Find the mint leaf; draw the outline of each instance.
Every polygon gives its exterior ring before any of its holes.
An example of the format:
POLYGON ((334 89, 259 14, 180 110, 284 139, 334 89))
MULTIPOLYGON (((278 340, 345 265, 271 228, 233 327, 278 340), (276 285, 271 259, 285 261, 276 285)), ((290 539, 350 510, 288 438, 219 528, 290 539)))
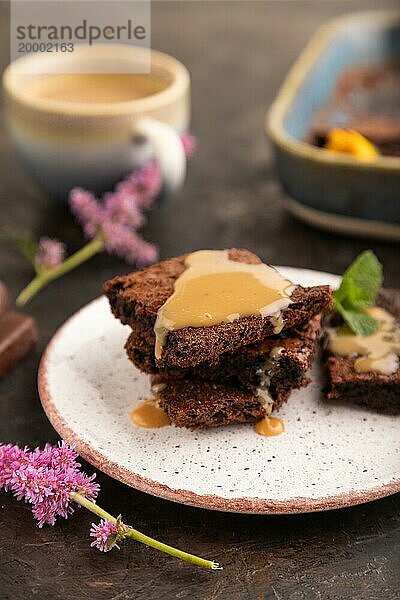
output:
POLYGON ((357 257, 346 271, 343 276, 340 287, 333 294, 334 300, 347 307, 358 308, 364 307, 373 304, 383 281, 382 266, 375 255, 371 250, 366 250, 357 257))
POLYGON ((370 249, 360 254, 353 262, 344 274, 339 288, 333 292, 334 309, 341 314, 345 322, 355 334, 362 335, 371 335, 376 329, 376 321, 362 309, 373 304, 380 289, 383 281, 382 266, 375 255, 370 249))
POLYGON ((364 311, 355 309, 345 309, 340 303, 336 303, 335 308, 342 316, 345 322, 349 327, 353 333, 363 336, 371 335, 375 332, 377 325, 376 320, 364 311))

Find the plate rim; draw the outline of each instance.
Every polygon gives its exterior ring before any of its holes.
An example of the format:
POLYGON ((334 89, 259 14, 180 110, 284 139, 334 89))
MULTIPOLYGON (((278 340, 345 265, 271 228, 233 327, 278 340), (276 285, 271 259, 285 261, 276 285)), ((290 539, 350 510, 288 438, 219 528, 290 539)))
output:
MULTIPOLYGON (((271 500, 264 498, 241 497, 229 498, 211 494, 199 494, 186 489, 173 488, 143 476, 108 458, 88 442, 80 438, 60 413, 50 393, 47 375, 48 362, 54 347, 66 328, 84 311, 94 304, 104 301, 104 296, 99 296, 83 306, 69 317, 56 331, 45 348, 40 361, 38 372, 38 387, 39 397, 45 414, 60 437, 75 447, 80 456, 97 469, 123 483, 138 490, 163 499, 200 508, 225 512, 252 514, 297 514, 330 510, 358 505, 392 495, 400 491, 400 477, 382 485, 378 485, 364 489, 315 498, 293 497, 286 500, 271 500)), ((282 266, 282 268, 296 269, 331 276, 335 274, 315 270, 282 266)))

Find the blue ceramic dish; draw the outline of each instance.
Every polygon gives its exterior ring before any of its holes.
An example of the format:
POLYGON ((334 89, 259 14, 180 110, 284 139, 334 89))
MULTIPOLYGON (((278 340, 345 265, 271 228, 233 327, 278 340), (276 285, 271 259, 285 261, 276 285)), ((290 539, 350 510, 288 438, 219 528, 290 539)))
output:
POLYGON ((288 209, 299 218, 312 224, 327 229, 355 235, 400 240, 400 157, 380 156, 369 162, 363 162, 349 155, 326 151, 305 141, 315 114, 327 101, 339 76, 350 67, 362 63, 400 60, 400 13, 378 11, 347 15, 329 22, 317 32, 292 68, 266 118, 266 127, 275 150, 277 169, 284 189, 290 197, 285 200, 288 209))

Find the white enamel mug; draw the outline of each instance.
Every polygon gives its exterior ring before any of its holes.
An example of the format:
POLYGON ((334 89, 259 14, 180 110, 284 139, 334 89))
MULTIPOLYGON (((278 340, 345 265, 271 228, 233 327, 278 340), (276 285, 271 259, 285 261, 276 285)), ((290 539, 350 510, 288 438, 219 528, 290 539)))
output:
POLYGON ((77 46, 73 52, 60 58, 42 54, 32 54, 14 61, 5 71, 3 77, 8 124, 12 140, 23 165, 34 180, 52 196, 65 200, 72 188, 78 186, 100 193, 111 189, 116 182, 154 157, 159 161, 166 191, 175 191, 183 184, 186 172, 186 159, 179 135, 188 130, 190 117, 190 76, 185 66, 171 56, 151 50, 151 72, 162 84, 161 89, 150 95, 127 101, 102 103, 69 102, 44 98, 30 92, 32 79, 43 76, 44 60, 46 74, 60 73, 60 60, 69 62, 69 68, 84 72, 100 72, 115 72, 115 66, 120 64, 123 72, 138 72, 137 67, 144 63, 147 50, 138 47, 116 44, 98 44, 93 46, 77 46))

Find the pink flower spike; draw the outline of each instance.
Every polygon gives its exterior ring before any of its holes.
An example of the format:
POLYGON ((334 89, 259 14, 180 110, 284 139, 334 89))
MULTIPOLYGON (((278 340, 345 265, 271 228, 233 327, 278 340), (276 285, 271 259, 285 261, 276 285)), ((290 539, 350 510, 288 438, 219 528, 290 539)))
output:
POLYGON ((103 234, 105 238, 105 247, 108 252, 119 256, 129 263, 136 263, 140 265, 146 265, 156 260, 157 256, 157 251, 155 247, 142 239, 139 235, 129 228, 113 221, 103 223, 103 234))
POLYGON ((31 505, 33 515, 40 528, 45 524, 54 525, 58 516, 66 518, 74 512, 72 503, 85 508, 99 516, 106 516, 98 524, 92 523, 90 534, 93 539, 91 545, 106 553, 114 547, 119 549, 118 542, 129 537, 161 551, 192 563, 211 569, 220 568, 218 563, 195 556, 171 547, 139 532, 124 524, 120 515, 115 519, 95 503, 100 486, 94 482, 95 474, 89 476, 79 470, 80 465, 77 461, 78 456, 75 450, 62 441, 56 447, 46 443, 43 449, 35 448, 32 452, 26 447, 22 449, 15 445, 0 443, 0 486, 12 491, 18 500, 24 500, 31 505))
POLYGON ((114 548, 120 549, 117 542, 123 539, 118 532, 116 523, 102 519, 97 526, 94 522, 93 522, 90 531, 90 536, 94 538, 93 542, 91 543, 91 547, 95 547, 104 552, 107 552, 114 548))
POLYGON ((104 221, 110 219, 114 222, 136 229, 143 225, 145 220, 142 212, 138 205, 137 197, 122 186, 114 192, 105 194, 103 201, 105 210, 104 221))
MULTIPOLYGON (((93 238, 99 234, 106 251, 122 258, 129 263, 144 266, 155 261, 159 255, 154 245, 148 243, 139 236, 137 231, 145 222, 144 211, 150 209, 162 189, 162 178, 160 168, 157 162, 153 160, 118 183, 113 191, 104 194, 100 201, 92 193, 80 188, 73 189, 70 194, 70 208, 76 219, 83 227, 86 237, 93 238)), ((195 149, 195 138, 187 134, 181 137, 185 152, 189 156, 195 149)))
POLYGON ((15 470, 17 470, 22 464, 28 460, 29 453, 27 449, 20 449, 18 446, 9 444, 6 445, 0 444, 0 491, 3 485, 6 491, 9 489, 11 479, 15 470))
POLYGON ((181 136, 181 141, 185 151, 185 153, 187 157, 191 157, 194 153, 196 151, 197 145, 197 141, 195 136, 188 134, 184 134, 182 135, 181 136))
POLYGON ((80 188, 74 188, 70 193, 70 207, 71 211, 77 220, 83 227, 85 235, 89 238, 93 238, 98 232, 100 224, 105 217, 103 208, 92 193, 80 188))
POLYGON ((154 201, 161 191, 162 185, 162 181, 161 172, 158 164, 156 161, 152 161, 129 176, 116 186, 116 192, 123 193, 134 196, 139 209, 150 209, 154 201))
POLYGON ((35 259, 37 264, 41 266, 45 269, 50 269, 54 268, 58 266, 63 262, 65 255, 65 244, 60 241, 56 239, 52 239, 47 237, 42 237, 39 241, 39 250, 37 255, 35 259))
POLYGON ((95 475, 88 476, 79 470, 81 465, 77 461, 77 453, 62 441, 57 447, 46 444, 43 450, 37 448, 31 452, 26 448, 22 451, 15 446, 6 445, 0 445, 0 481, 6 488, 11 490, 19 501, 23 499, 31 505, 33 514, 38 521, 38 526, 42 527, 45 523, 54 524, 58 515, 65 518, 73 512, 70 496, 71 492, 76 492, 90 500, 95 500, 99 491, 99 485, 94 482, 95 475))

